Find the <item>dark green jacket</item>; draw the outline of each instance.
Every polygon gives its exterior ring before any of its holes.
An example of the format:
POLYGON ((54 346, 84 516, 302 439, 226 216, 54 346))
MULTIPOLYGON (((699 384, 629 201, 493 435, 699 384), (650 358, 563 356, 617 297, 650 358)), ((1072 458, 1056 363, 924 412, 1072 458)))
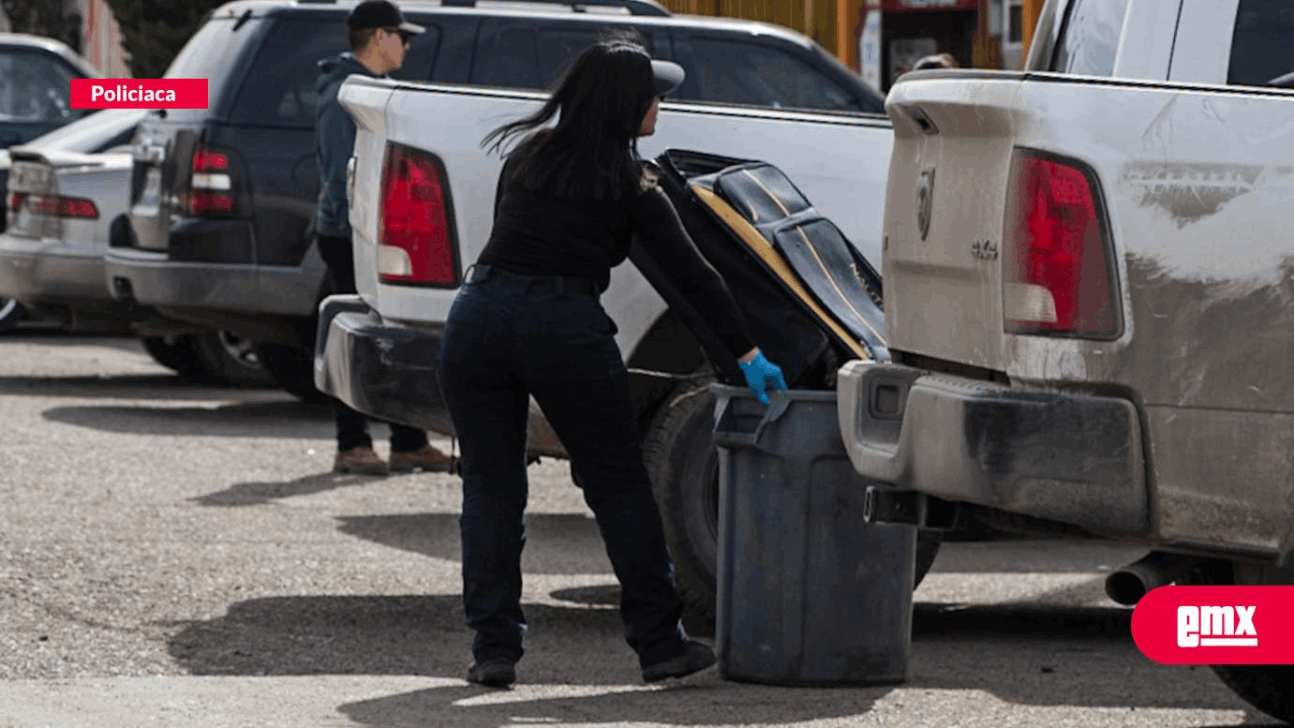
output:
POLYGON ((320 74, 316 82, 317 99, 316 116, 316 146, 321 188, 314 230, 323 235, 349 237, 351 233, 346 194, 346 166, 353 153, 356 131, 355 123, 338 101, 337 96, 340 85, 351 74, 378 77, 346 52, 337 57, 319 62, 320 74))

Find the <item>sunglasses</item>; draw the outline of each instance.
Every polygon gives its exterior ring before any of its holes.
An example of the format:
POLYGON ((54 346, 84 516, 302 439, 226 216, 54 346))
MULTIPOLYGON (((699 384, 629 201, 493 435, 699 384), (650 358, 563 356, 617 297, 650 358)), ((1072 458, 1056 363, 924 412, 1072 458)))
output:
POLYGON ((411 40, 414 36, 414 34, 394 27, 384 28, 384 29, 388 34, 397 35, 401 38, 403 45, 408 46, 411 40))

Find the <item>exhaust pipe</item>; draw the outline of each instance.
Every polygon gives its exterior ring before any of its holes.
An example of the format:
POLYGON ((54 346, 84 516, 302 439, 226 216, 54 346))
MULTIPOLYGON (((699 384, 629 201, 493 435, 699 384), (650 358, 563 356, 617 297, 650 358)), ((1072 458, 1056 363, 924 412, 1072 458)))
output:
POLYGON ((1173 583, 1183 577, 1204 559, 1196 557, 1157 551, 1152 551, 1144 557, 1113 572, 1105 580, 1105 591, 1112 600, 1122 605, 1133 606, 1147 593, 1153 589, 1173 583))

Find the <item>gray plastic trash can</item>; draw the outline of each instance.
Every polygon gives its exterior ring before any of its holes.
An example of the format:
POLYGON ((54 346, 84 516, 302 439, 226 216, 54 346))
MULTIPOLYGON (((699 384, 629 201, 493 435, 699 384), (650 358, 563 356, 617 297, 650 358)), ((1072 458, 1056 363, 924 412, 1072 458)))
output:
POLYGON ((835 391, 775 391, 767 408, 748 389, 713 384, 716 397, 715 438, 719 453, 719 496, 718 596, 716 631, 720 674, 727 679, 788 685, 874 685, 905 681, 911 642, 912 599, 917 529, 907 526, 864 523, 864 488, 871 483, 854 472, 839 433, 835 391))

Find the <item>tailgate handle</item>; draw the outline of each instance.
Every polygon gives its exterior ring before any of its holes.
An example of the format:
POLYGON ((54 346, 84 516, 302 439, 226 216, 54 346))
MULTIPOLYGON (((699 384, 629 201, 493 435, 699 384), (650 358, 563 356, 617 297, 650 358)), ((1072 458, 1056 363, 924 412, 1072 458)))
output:
POLYGON ((907 111, 913 120, 918 126, 923 134, 932 135, 938 133, 938 128, 924 111, 918 107, 912 107, 907 111))

